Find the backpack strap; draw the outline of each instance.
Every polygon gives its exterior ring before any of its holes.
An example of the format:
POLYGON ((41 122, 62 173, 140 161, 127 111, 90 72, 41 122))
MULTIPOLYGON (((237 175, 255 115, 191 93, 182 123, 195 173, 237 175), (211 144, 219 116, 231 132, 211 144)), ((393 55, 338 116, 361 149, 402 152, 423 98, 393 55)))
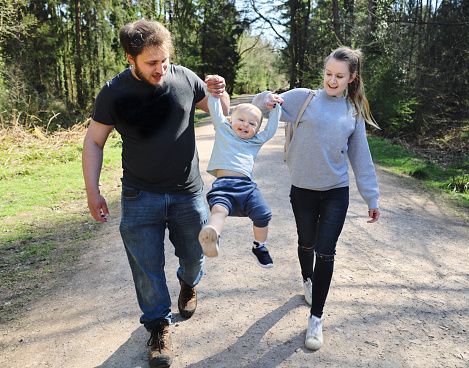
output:
POLYGON ((298 115, 293 128, 293 132, 292 137, 295 132, 301 118, 304 113, 304 112, 312 98, 313 96, 314 98, 315 93, 312 89, 311 91, 310 89, 309 94, 304 103, 298 115))

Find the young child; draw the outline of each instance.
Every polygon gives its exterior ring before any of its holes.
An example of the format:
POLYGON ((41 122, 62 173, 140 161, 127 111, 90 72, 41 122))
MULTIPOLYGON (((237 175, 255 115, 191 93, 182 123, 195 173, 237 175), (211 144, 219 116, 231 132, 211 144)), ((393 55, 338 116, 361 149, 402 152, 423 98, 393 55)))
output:
POLYGON ((208 257, 214 257, 218 256, 220 236, 226 216, 248 217, 253 221, 254 241, 252 253, 260 266, 268 268, 273 267, 273 263, 266 245, 268 230, 268 225, 271 218, 271 212, 256 184, 251 179, 255 159, 262 145, 272 138, 276 132, 281 112, 280 105, 270 105, 269 109, 272 109, 267 125, 263 131, 259 132, 262 120, 262 115, 259 108, 251 104, 241 104, 235 107, 231 115, 231 119, 227 119, 222 112, 220 100, 208 93, 208 104, 215 130, 215 141, 207 172, 217 177, 207 195, 207 199, 211 212, 207 225, 202 229, 199 235, 199 240, 204 253, 208 257))
MULTIPOLYGON (((306 302, 311 305, 305 342, 306 349, 317 350, 323 345, 322 321, 323 311, 332 278, 337 242, 343 227, 349 203, 349 181, 347 155, 351 164, 359 192, 366 203, 368 208, 369 223, 376 223, 380 215, 378 204, 379 193, 377 179, 366 136, 365 122, 376 126, 371 116, 362 81, 362 55, 360 51, 342 47, 332 52, 325 60, 324 68, 323 89, 316 92, 303 114, 287 152, 287 162, 291 177, 291 185, 290 199, 296 223, 298 236, 298 255, 303 281, 306 302)), ((273 103, 282 104, 282 120, 289 122, 295 121, 310 90, 299 88, 286 92, 279 96, 266 91, 256 96, 252 102, 262 108, 273 103)))

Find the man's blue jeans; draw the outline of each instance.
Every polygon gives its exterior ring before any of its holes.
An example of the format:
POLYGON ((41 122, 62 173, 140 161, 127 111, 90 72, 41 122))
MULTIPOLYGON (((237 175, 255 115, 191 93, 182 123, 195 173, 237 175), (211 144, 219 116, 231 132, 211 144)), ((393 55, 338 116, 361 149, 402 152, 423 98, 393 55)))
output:
POLYGON ((202 189, 192 194, 157 193, 134 189, 124 186, 122 192, 122 217, 120 225, 120 230, 130 265, 137 294, 138 303, 143 313, 139 321, 150 331, 153 325, 160 319, 166 319, 170 324, 171 320, 171 301, 164 270, 165 263, 164 242, 166 227, 169 231, 169 238, 175 249, 175 255, 179 258, 178 279, 192 287, 198 283, 203 273, 203 265, 205 258, 198 240, 199 232, 208 220, 208 212, 202 189))

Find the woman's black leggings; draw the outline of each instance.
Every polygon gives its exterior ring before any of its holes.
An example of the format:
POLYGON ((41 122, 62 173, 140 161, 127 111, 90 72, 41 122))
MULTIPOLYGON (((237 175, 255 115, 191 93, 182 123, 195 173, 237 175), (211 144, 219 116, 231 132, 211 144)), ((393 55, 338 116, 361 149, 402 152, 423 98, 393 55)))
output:
POLYGON ((337 241, 344 224, 349 202, 349 188, 345 187, 324 191, 316 191, 299 188, 292 186, 290 196, 291 203, 295 218, 298 236, 298 255, 303 279, 311 278, 313 285, 311 314, 321 318, 332 278, 337 241))

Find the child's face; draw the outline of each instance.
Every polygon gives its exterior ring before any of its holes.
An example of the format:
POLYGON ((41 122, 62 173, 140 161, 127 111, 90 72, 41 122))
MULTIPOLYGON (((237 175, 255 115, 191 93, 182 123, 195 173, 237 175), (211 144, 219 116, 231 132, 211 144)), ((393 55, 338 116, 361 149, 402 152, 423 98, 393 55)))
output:
POLYGON ((231 117, 229 121, 233 130, 239 138, 244 139, 249 139, 253 137, 257 133, 258 129, 258 124, 260 120, 260 116, 253 111, 246 109, 238 109, 231 117))
POLYGON ((356 75, 350 73, 348 65, 345 61, 341 61, 331 58, 326 64, 325 68, 324 77, 324 88, 326 92, 329 96, 336 97, 342 97, 349 83, 350 83, 355 79, 356 75))

